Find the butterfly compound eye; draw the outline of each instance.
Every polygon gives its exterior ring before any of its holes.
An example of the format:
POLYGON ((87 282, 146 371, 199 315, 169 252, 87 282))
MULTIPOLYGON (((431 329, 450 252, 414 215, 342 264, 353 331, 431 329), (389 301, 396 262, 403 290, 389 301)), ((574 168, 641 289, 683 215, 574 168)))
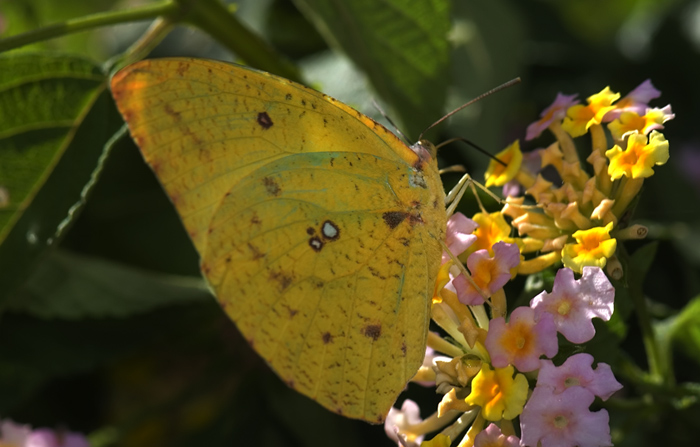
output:
POLYGON ((427 162, 435 159, 437 151, 436 147, 430 142, 426 140, 421 140, 409 147, 411 150, 418 155, 421 160, 427 162))

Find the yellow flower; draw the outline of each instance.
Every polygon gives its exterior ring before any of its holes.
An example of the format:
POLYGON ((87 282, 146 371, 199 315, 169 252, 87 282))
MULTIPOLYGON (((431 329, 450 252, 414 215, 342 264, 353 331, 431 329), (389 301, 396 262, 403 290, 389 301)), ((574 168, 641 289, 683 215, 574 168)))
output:
POLYGON ((588 105, 575 105, 568 109, 567 115, 562 124, 562 128, 566 131, 573 137, 577 137, 585 134, 592 125, 601 123, 605 114, 611 110, 616 109, 611 104, 620 97, 620 93, 614 93, 607 87, 602 91, 587 98, 588 105))
POLYGON ((637 133, 630 135, 627 142, 627 149, 623 151, 617 144, 605 154, 610 161, 608 172, 612 180, 620 179, 623 175, 629 178, 646 178, 653 175, 653 165, 664 165, 669 157, 669 144, 662 134, 656 131, 652 131, 647 145, 647 136, 637 133))
POLYGON ((505 166, 494 160, 491 161, 485 173, 485 187, 496 186, 502 186, 514 178, 520 169, 523 157, 518 140, 494 156, 506 164, 505 166))
POLYGON ((604 227, 597 227, 586 230, 582 230, 576 231, 573 235, 577 242, 576 244, 566 244, 562 251, 562 257, 564 266, 581 274, 583 266, 596 266, 601 268, 605 266, 608 258, 615 253, 617 241, 613 238, 609 234, 613 227, 612 222, 604 227))
POLYGON ((638 132, 646 136, 652 130, 663 128, 663 123, 674 116, 672 114, 667 115, 664 109, 649 109, 645 115, 641 116, 634 112, 623 112, 620 116, 620 118, 615 120, 608 124, 608 128, 615 140, 620 140, 631 133, 638 132))
POLYGON ((492 370, 488 364, 484 363, 480 372, 473 378, 471 386, 471 392, 464 401, 468 404, 482 407, 482 414, 485 419, 492 421, 498 421, 502 419, 511 420, 520 414, 527 399, 528 385, 526 377, 518 372, 513 378, 514 368, 511 364, 505 368, 496 368, 492 370))
POLYGON ((435 284, 433 298, 433 303, 437 303, 442 302, 442 297, 441 299, 440 293, 447 283, 449 283, 451 279, 449 273, 450 267, 454 264, 451 260, 444 263, 441 267, 438 273, 435 284))

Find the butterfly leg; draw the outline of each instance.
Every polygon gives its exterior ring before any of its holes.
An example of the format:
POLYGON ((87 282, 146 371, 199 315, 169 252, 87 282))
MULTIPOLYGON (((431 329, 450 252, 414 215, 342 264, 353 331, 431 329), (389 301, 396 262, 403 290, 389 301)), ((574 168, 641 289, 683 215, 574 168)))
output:
POLYGON ((465 174, 451 191, 447 194, 445 201, 446 205, 450 204, 446 211, 448 219, 453 214, 461 199, 467 189, 471 189, 483 213, 487 213, 479 197, 476 187, 480 189, 495 200, 501 205, 505 205, 505 202, 482 184, 474 180, 469 174, 465 174))

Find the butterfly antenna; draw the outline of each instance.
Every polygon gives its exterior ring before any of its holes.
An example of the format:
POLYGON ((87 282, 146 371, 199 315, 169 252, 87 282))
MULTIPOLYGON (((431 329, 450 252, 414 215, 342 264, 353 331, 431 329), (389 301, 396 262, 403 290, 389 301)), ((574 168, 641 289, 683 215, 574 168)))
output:
POLYGON ((384 111, 374 99, 372 99, 372 104, 378 111, 391 125, 394 129, 397 134, 403 139, 406 144, 410 146, 412 144, 399 128, 395 124, 384 111))
POLYGON ((487 151, 476 144, 462 137, 457 137, 448 140, 437 145, 436 148, 438 149, 446 145, 456 141, 460 141, 465 143, 469 145, 475 149, 503 166, 507 166, 508 165, 497 157, 487 151))
POLYGON ((448 118, 470 105, 490 95, 512 86, 521 82, 521 79, 518 77, 496 87, 480 95, 457 108, 448 113, 438 120, 426 128, 420 135, 418 141, 422 139, 423 135, 431 129, 448 118))

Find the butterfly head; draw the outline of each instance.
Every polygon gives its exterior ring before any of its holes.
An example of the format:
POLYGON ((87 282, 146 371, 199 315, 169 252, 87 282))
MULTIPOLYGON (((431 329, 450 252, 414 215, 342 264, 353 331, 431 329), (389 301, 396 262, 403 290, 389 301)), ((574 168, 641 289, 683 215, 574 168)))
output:
POLYGON ((421 139, 416 143, 410 146, 410 148, 413 152, 417 154, 421 161, 421 162, 428 163, 436 159, 437 149, 435 145, 427 140, 421 139))

